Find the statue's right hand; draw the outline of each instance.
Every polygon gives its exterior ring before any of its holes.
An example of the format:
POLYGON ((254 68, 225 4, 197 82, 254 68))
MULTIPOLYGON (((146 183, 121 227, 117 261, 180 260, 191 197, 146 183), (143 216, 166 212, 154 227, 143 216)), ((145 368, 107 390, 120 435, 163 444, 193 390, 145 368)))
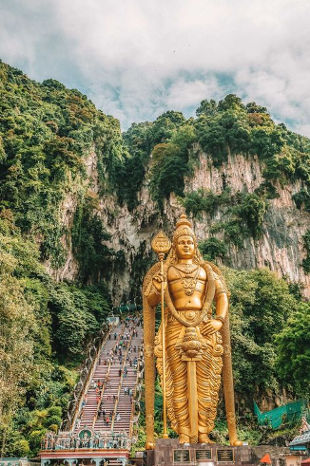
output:
POLYGON ((161 291, 162 284, 163 284, 163 288, 165 289, 167 285, 166 277, 160 272, 159 271, 153 278, 152 282, 156 290, 159 292, 161 291))

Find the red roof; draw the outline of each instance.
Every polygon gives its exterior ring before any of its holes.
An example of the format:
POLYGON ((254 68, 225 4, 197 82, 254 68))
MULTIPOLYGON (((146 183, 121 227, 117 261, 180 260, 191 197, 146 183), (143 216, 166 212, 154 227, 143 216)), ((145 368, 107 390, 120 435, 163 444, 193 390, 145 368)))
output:
POLYGON ((269 453, 267 453, 260 459, 260 463, 272 464, 271 458, 269 453))

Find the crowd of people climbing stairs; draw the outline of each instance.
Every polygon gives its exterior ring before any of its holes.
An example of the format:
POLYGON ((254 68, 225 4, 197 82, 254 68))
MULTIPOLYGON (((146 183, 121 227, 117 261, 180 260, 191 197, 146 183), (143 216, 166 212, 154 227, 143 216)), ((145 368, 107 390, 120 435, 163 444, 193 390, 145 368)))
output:
POLYGON ((142 381, 143 355, 143 333, 141 316, 127 316, 118 323, 111 324, 99 351, 95 359, 83 389, 72 419, 70 430, 47 433, 42 443, 42 451, 57 450, 72 450, 70 451, 100 449, 109 451, 108 459, 103 453, 104 462, 99 463, 108 464, 114 466, 125 464, 133 439, 133 425, 137 420, 136 405, 137 391, 142 381))
POLYGON ((141 319, 137 317, 126 317, 118 326, 110 330, 99 354, 89 385, 86 389, 74 422, 72 430, 76 432, 83 428, 90 428, 95 431, 130 434, 130 420, 133 408, 135 390, 137 379, 138 365, 143 353, 141 319))

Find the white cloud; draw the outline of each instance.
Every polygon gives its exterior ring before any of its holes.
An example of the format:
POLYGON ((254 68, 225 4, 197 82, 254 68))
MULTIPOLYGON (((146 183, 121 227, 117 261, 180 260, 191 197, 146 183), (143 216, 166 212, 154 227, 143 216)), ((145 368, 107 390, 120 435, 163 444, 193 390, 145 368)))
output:
POLYGON ((219 84, 215 77, 211 76, 210 78, 206 77, 204 80, 200 79, 186 81, 182 78, 175 81, 168 90, 167 100, 166 98, 167 105, 173 109, 178 110, 195 105, 197 107, 202 100, 207 97, 207 98, 218 97, 220 93, 220 89, 219 84))
POLYGON ((310 4, 308 0, 191 0, 134 0, 126 1, 104 0, 31 0, 22 3, 16 0, 2 0, 0 11, 0 56, 11 65, 20 66, 32 77, 39 80, 51 76, 85 92, 106 112, 119 117, 125 127, 132 121, 151 120, 164 110, 172 108, 186 111, 199 103, 204 98, 219 97, 234 90, 246 100, 254 100, 266 106, 280 120, 290 120, 309 135, 310 107, 310 39, 308 23, 310 4), (225 74, 225 81, 219 79, 220 73, 225 74))

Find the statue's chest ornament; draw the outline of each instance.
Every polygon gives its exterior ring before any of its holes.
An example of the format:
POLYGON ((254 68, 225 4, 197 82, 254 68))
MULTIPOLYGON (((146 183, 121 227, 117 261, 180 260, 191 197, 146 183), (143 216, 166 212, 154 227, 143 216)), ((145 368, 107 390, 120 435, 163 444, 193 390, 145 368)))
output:
MULTIPOLYGON (((202 266, 206 273, 206 281, 208 285, 206 289, 206 293, 201 311, 198 312, 193 319, 182 315, 182 312, 178 312, 171 298, 169 287, 166 287, 165 292, 165 300, 170 314, 181 324, 185 327, 197 327, 206 318, 211 307, 215 292, 215 279, 211 267, 207 264, 202 266)), ((196 264, 174 264, 173 266, 178 276, 184 290, 187 295, 192 295, 196 287, 199 275, 200 266, 196 264), (190 274, 194 274, 194 276, 187 276, 190 274)))
POLYGON ((193 295, 194 291, 195 291, 198 279, 199 273, 199 266, 197 266, 193 264, 175 265, 174 267, 176 270, 179 277, 180 277, 183 288, 186 295, 189 296, 193 295), (192 274, 195 273, 194 277, 190 274, 192 274))

